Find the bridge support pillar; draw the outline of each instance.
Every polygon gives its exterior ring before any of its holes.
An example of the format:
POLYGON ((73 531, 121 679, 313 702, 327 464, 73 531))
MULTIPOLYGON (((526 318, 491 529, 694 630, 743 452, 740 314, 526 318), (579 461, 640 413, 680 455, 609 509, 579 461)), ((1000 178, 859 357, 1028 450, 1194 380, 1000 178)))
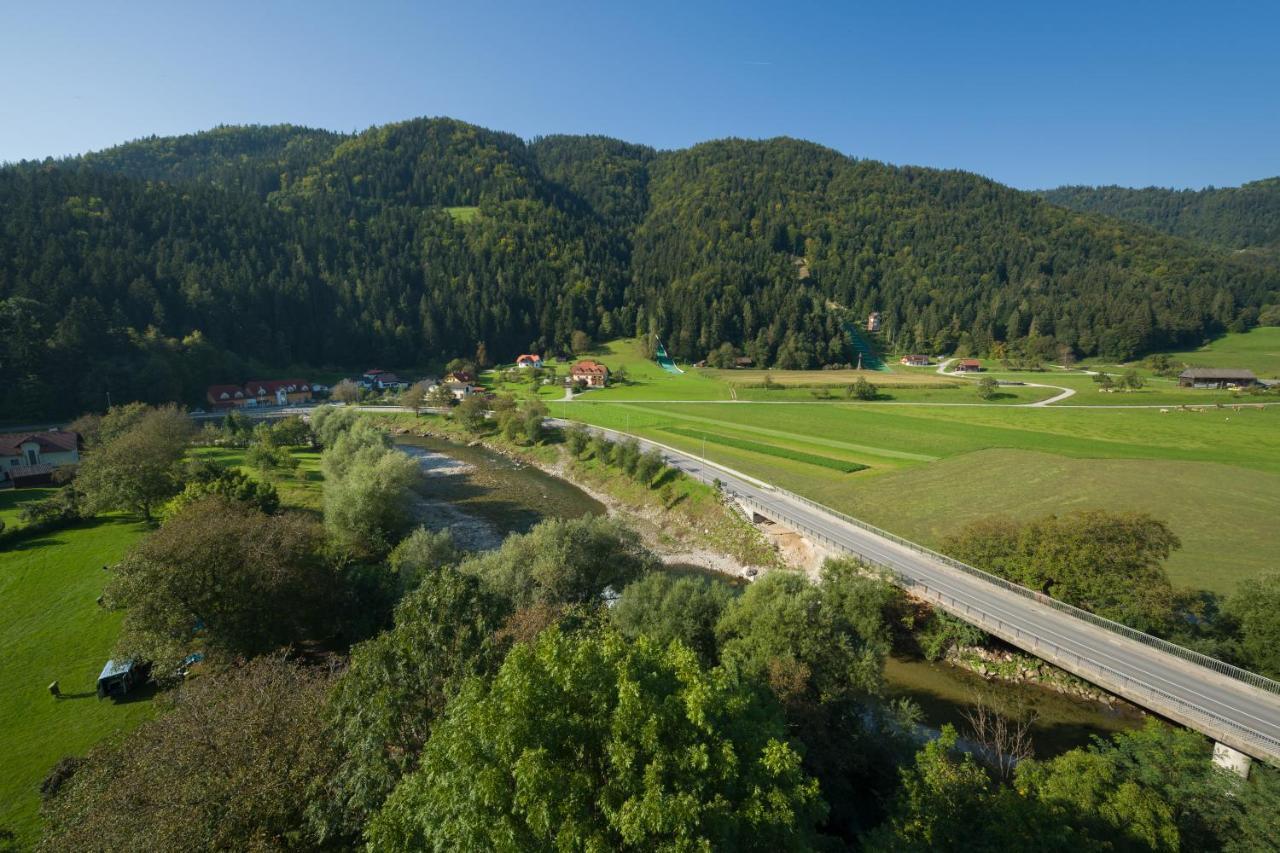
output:
POLYGON ((1214 764, 1220 768, 1233 773, 1243 778, 1248 778, 1252 761, 1251 757, 1223 744, 1215 742, 1212 759, 1214 764))

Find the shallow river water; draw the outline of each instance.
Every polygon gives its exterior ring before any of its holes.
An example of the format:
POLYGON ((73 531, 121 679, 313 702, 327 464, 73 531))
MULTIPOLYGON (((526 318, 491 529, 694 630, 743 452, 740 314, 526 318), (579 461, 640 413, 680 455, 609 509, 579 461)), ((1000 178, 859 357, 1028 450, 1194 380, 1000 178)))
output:
MULTIPOLYGON (((451 528, 462 546, 472 549, 494 547, 508 534, 525 532, 544 518, 576 518, 591 514, 605 515, 607 508, 573 484, 479 446, 469 446, 434 437, 398 436, 396 445, 419 458, 428 474, 422 493, 428 505, 429 526, 451 528)), ((885 669, 886 688, 890 697, 909 697, 923 709, 925 726, 935 728, 950 722, 965 732, 964 711, 980 693, 1006 712, 1029 708, 1037 714, 1033 730, 1037 755, 1045 758, 1088 743, 1092 735, 1105 735, 1141 725, 1141 715, 1130 711, 1117 711, 1034 686, 986 682, 980 676, 943 663, 891 658, 885 669)), ((741 578, 729 578, 692 566, 671 566, 668 570, 712 574, 739 585, 741 578)))

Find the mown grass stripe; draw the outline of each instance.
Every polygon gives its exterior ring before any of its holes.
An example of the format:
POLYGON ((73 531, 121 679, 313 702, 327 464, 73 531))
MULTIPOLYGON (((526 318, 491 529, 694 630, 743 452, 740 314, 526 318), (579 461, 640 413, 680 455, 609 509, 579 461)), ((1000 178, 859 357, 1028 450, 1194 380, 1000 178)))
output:
POLYGON ((688 428, 670 427, 663 427, 663 431, 691 438, 704 438, 715 443, 739 449, 827 468, 847 473, 863 470, 869 466, 858 463, 747 440, 688 428))
MULTIPOLYGON (((585 406, 590 405, 606 406, 620 410, 630 410, 657 417, 650 427, 662 429, 661 420, 677 419, 681 421, 707 423, 717 427, 749 432, 774 438, 798 441, 813 445, 829 446, 835 449, 894 459, 928 462, 939 460, 937 456, 846 442, 815 435, 806 435, 758 426, 739 421, 734 421, 695 415, 683 410, 676 412, 650 406, 621 402, 613 404, 602 401, 595 403, 584 401, 573 405, 585 406)), ((846 408, 841 404, 814 403, 813 406, 830 406, 836 409, 846 408)), ((734 406, 750 407, 751 403, 741 403, 734 406)), ((682 405, 677 402, 671 405, 682 405)))

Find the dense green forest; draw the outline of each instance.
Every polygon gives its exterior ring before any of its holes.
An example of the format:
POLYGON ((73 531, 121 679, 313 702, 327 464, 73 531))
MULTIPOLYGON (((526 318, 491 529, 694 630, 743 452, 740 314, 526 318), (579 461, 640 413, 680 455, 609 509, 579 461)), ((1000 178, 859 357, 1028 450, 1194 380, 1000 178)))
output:
POLYGON ((1202 190, 1177 190, 1154 187, 1136 189, 1113 186, 1067 186, 1045 191, 1041 195, 1052 203, 1073 209, 1097 213, 1150 226, 1166 233, 1194 239, 1218 246, 1238 250, 1259 250, 1280 260, 1280 177, 1246 183, 1238 188, 1209 188, 1202 190))
POLYGON ((883 312, 888 347, 984 353, 999 341, 1046 356, 1068 346, 1078 354, 1126 357, 1254 324, 1264 306, 1279 302, 1280 272, 1219 250, 1099 216, 1071 212, 972 174, 887 166, 793 139, 713 142, 668 153, 601 137, 554 136, 528 141, 447 119, 421 119, 345 135, 294 127, 226 127, 185 137, 150 138, 82 157, 0 167, 0 407, 7 420, 59 416, 125 399, 199 401, 206 383, 245 380, 251 371, 314 367, 413 366, 478 354, 504 360, 523 350, 567 352, 575 330, 597 339, 659 331, 676 357, 696 359, 728 341, 767 365, 808 368, 851 359, 841 325, 874 309, 883 312))

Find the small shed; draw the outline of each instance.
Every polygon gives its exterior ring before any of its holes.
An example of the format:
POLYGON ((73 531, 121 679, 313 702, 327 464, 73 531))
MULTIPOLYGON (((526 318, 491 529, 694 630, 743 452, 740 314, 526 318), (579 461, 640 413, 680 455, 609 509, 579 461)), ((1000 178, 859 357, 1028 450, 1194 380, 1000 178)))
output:
POLYGON ((964 359, 960 359, 953 369, 954 372, 978 372, 982 370, 980 362, 977 359, 968 358, 964 359))
POLYGON ((113 659, 107 661, 97 681, 97 695, 99 699, 123 696, 138 684, 146 680, 147 674, 145 666, 133 660, 117 661, 113 659))

